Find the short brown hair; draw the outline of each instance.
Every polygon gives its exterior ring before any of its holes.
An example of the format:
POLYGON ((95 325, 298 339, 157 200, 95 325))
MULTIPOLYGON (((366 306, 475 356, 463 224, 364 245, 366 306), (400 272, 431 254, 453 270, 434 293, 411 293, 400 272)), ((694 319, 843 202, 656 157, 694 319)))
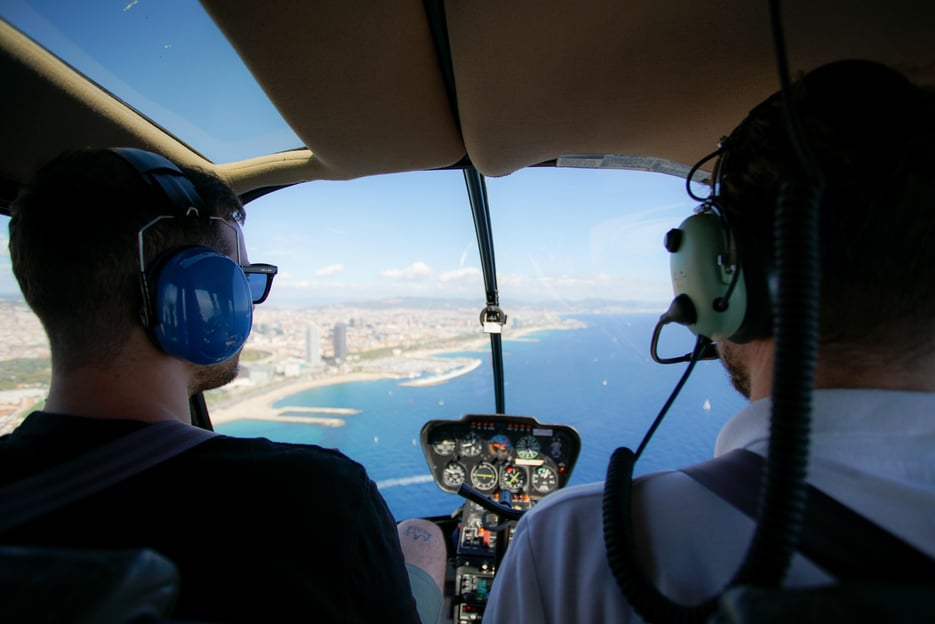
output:
MULTIPOLYGON (((932 91, 915 86, 895 70, 867 61, 840 61, 815 70, 793 85, 793 96, 804 133, 804 140, 820 165, 826 184, 820 211, 821 296, 820 342, 824 351, 873 347, 911 355, 912 348, 932 350, 935 325, 935 268, 930 246, 935 238, 935 102, 932 91)), ((781 97, 777 94, 756 107, 727 140, 722 169, 721 199, 738 240, 762 249, 770 259, 774 250, 773 225, 776 200, 785 181, 804 178, 803 170, 791 146, 783 118, 781 97)))
MULTIPOLYGON (((137 231, 155 217, 179 212, 158 191, 147 183, 131 164, 110 150, 90 149, 66 152, 42 167, 12 205, 9 244, 13 270, 28 304, 38 316, 48 334, 54 365, 64 370, 80 366, 95 366, 105 364, 125 342, 132 327, 139 324, 142 299, 139 278, 137 231)), ((179 245, 204 245, 229 254, 219 228, 224 224, 197 225, 195 219, 170 219, 160 222, 146 240, 147 265, 166 250, 179 245)), ((244 214, 240 201, 227 185, 209 173, 185 168, 185 176, 193 183, 210 215, 242 222, 244 214)))

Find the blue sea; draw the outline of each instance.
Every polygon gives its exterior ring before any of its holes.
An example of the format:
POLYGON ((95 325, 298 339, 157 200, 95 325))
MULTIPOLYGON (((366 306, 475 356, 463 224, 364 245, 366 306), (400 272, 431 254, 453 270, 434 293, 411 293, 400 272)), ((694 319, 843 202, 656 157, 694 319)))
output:
MULTIPOLYGON (((540 331, 519 340, 504 339, 505 401, 508 414, 533 417, 543 424, 571 424, 582 437, 582 450, 569 485, 603 480, 610 454, 620 445, 635 449, 687 365, 657 365, 649 358, 649 342, 657 314, 574 315, 588 326, 584 329, 540 331)), ((316 425, 243 420, 219 424, 217 430, 230 435, 266 437, 277 441, 307 443, 338 449, 367 468, 396 518, 449 514, 462 504, 460 497, 440 491, 431 478, 419 441, 420 428, 431 419, 457 420, 466 414, 490 414, 496 410, 489 354, 470 353, 470 357, 483 357, 486 365, 438 386, 404 387, 394 380, 345 383, 301 392, 275 403, 277 409, 292 406, 347 407, 361 412, 345 418, 346 426, 333 428, 316 425)), ((746 401, 731 388, 719 361, 700 362, 636 466, 636 474, 672 468, 711 458, 718 430, 746 401)), ((694 338, 684 327, 668 326, 660 351, 665 357, 689 352, 694 338)))

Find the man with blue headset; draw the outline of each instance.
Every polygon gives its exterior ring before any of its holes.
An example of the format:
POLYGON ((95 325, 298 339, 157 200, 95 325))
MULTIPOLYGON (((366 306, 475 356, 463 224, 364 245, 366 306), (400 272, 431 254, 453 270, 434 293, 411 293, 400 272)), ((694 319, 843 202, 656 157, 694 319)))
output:
MULTIPOLYGON (((55 490, 82 458, 131 439, 130 464, 143 445, 141 435, 173 422, 168 429, 190 431, 189 399, 193 394, 223 385, 236 377, 239 353, 251 328, 253 307, 267 296, 276 267, 249 264, 240 226, 245 216, 240 201, 222 181, 200 171, 181 171, 162 157, 138 150, 118 149, 68 152, 42 168, 13 204, 9 246, 14 270, 25 297, 48 333, 52 357, 52 379, 47 404, 0 442, 0 489, 36 479, 55 490)), ((181 578, 175 619, 224 621, 419 622, 407 575, 395 521, 363 467, 338 452, 317 447, 214 435, 198 439, 186 450, 137 466, 107 488, 98 484, 76 499, 73 487, 61 487, 47 509, 25 513, 18 525, 7 518, 0 522, 0 543, 94 549, 151 548, 175 563, 181 578)))

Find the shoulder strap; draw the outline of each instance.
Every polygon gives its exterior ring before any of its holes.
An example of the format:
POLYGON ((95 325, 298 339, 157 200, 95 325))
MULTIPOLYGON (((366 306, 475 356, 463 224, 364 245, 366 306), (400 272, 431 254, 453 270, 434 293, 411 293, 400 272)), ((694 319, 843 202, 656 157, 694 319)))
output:
POLYGON ((166 421, 152 424, 97 447, 79 456, 31 477, 0 488, 0 533, 116 484, 193 447, 219 434, 175 421, 166 421))
MULTIPOLYGON (((906 542, 810 485, 807 488, 807 505, 798 549, 801 554, 839 580, 866 581, 916 582, 935 579, 935 560, 906 542)), ((761 456, 745 449, 737 449, 716 459, 680 470, 755 521, 757 517, 761 476, 765 461, 761 456)))

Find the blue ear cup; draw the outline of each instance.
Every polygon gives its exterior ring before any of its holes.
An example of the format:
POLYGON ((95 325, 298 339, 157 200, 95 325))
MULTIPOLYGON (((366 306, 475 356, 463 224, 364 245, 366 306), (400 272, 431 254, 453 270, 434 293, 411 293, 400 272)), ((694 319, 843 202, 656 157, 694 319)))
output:
POLYGON ((170 355, 201 365, 217 364, 228 360, 238 352, 246 341, 252 326, 253 303, 248 281, 242 269, 230 258, 206 247, 189 247, 172 253, 155 265, 149 282, 151 295, 151 330, 158 345, 170 355))
POLYGON ((710 211, 704 211, 687 218, 678 228, 669 232, 666 237, 666 247, 670 254, 670 268, 674 294, 687 296, 694 309, 693 321, 688 326, 693 333, 715 341, 733 337, 743 325, 747 311, 747 296, 744 274, 739 275, 732 291, 726 299, 730 285, 740 267, 732 266, 726 232, 719 217, 710 211))

